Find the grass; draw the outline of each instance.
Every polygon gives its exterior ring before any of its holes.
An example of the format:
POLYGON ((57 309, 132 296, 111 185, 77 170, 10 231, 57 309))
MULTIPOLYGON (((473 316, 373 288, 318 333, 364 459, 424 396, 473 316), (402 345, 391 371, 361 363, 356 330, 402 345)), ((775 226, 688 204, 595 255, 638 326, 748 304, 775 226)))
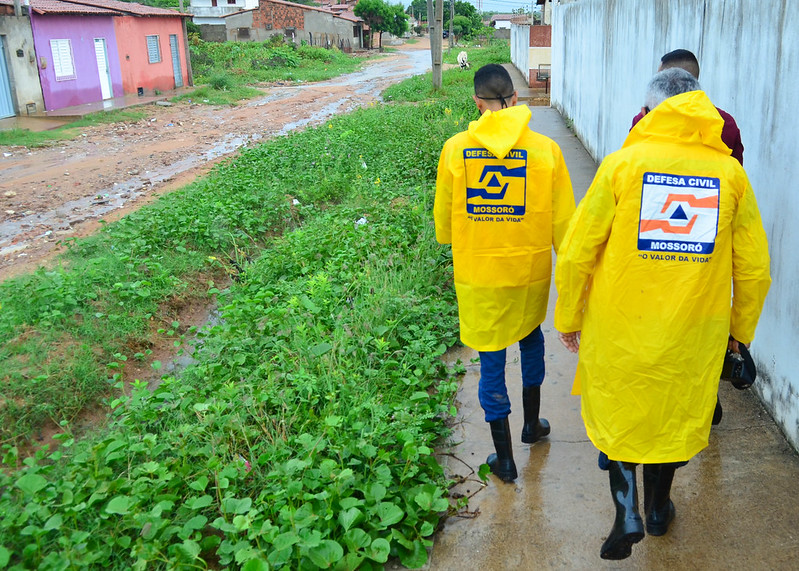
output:
MULTIPOLYGON (((432 449, 446 434, 457 384, 439 358, 456 341, 457 321, 449 252, 435 243, 431 208, 438 154, 445 139, 463 129, 472 105, 468 82, 450 80, 456 70, 446 72, 449 97, 365 108, 312 129, 267 141, 216 167, 208 176, 110 225, 97 236, 75 241, 61 266, 0 283, 0 336, 3 403, 0 407, 5 472, 0 473, 0 562, 11 568, 73 568, 148 569, 241 567, 248 569, 381 568, 393 557, 407 567, 422 567, 440 518, 460 504, 447 500, 447 482, 432 449), (189 296, 218 302, 219 320, 200 330, 192 366, 167 376, 155 391, 135 380, 126 392, 121 381, 127 361, 144 358, 154 330, 181 345, 193 334, 164 311, 172 301, 189 296), (72 392, 91 403, 93 391, 106 396, 111 424, 93 437, 75 439, 70 421, 72 392), (33 433, 16 422, 47 401, 46 415, 63 428, 59 448, 22 458, 20 448, 33 433), (218 285, 227 273, 236 276, 229 288, 218 285), (87 382, 66 390, 79 377, 87 382)), ((395 98, 401 100, 413 90, 398 87, 395 98)))
POLYGON ((60 141, 74 139, 81 135, 83 129, 96 125, 125 121, 130 122, 138 121, 146 116, 145 111, 129 110, 114 110, 110 111, 102 111, 90 114, 66 125, 46 131, 36 132, 25 129, 13 129, 0 131, 0 146, 22 146, 33 148, 48 146, 60 141))

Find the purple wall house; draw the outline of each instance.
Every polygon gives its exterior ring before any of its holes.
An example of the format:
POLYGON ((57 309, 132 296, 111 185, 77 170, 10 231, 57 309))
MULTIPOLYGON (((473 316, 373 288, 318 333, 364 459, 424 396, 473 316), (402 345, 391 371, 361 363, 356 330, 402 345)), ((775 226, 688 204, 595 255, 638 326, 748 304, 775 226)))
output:
POLYGON ((123 87, 113 21, 116 11, 89 6, 82 6, 56 0, 32 0, 31 5, 31 23, 45 107, 48 111, 102 100, 123 95, 123 87))

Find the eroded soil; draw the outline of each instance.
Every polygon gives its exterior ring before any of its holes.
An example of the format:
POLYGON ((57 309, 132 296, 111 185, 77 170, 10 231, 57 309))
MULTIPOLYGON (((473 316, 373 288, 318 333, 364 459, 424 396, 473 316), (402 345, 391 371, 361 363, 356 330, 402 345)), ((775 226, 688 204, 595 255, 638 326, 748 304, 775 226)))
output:
POLYGON ((321 123, 338 113, 344 113, 378 100, 381 91, 391 84, 430 69, 429 44, 423 39, 365 64, 362 71, 315 84, 266 86, 262 88, 263 96, 235 106, 210 106, 194 101, 165 106, 151 104, 144 107, 147 117, 136 122, 96 126, 85 129, 80 137, 45 148, 0 147, 0 281, 47 264, 61 248, 63 239, 89 235, 98 229, 101 221, 113 221, 166 193, 186 185, 205 173, 217 162, 245 146, 307 126, 321 123))

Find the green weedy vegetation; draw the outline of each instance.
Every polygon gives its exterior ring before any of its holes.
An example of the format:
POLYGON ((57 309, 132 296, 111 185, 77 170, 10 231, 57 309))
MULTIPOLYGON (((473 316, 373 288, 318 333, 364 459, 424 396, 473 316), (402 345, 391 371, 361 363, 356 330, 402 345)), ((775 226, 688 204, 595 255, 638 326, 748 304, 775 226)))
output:
POLYGON ((305 82, 321 81, 357 70, 365 60, 342 52, 335 48, 327 49, 322 47, 283 41, 283 36, 276 36, 263 42, 205 42, 196 38, 190 46, 193 75, 197 84, 209 84, 218 90, 230 89, 234 86, 280 81, 305 82))
MULTIPOLYGON (((76 240, 60 266, 0 283, 0 337, 3 393, 0 408, 5 471, 0 472, 0 569, 161 569, 216 568, 246 569, 381 568, 393 556, 408 568, 425 565, 430 538, 450 506, 445 476, 432 451, 446 433, 457 383, 439 358, 456 341, 457 321, 448 252, 434 243, 431 208, 437 156, 445 139, 465 127, 464 118, 471 113, 470 89, 452 86, 431 101, 371 107, 337 118, 320 127, 268 141, 215 168, 209 176, 110 225, 92 239, 76 240), (192 333, 171 320, 164 306, 194 294, 218 301, 218 316, 192 340, 194 365, 165 377, 154 391, 138 380, 123 388, 120 372, 132 358, 147 360, 147 344, 152 328, 183 346, 192 333), (34 430, 37 411, 63 425, 59 448, 23 457, 19 449, 34 430), (75 438, 69 418, 105 394, 110 411, 109 425, 92 436, 75 438), (219 284, 223 270, 236 275, 229 288, 219 284)), ((483 55, 469 53, 476 69, 483 55)))

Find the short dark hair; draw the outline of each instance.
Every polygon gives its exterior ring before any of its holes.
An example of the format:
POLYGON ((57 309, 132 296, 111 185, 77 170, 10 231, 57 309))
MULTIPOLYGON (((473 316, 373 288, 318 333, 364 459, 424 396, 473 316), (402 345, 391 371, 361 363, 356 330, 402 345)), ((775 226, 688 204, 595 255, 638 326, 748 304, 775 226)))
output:
POLYGON ((698 61, 696 57, 691 51, 684 49, 676 49, 662 56, 661 61, 661 70, 677 67, 686 70, 698 80, 700 70, 698 61))
POLYGON ((514 92, 513 83, 509 73, 502 65, 496 64, 488 64, 483 66, 475 72, 474 79, 474 86, 475 94, 478 98, 488 100, 499 100, 503 102, 503 107, 506 106, 505 100, 511 98, 514 92))

